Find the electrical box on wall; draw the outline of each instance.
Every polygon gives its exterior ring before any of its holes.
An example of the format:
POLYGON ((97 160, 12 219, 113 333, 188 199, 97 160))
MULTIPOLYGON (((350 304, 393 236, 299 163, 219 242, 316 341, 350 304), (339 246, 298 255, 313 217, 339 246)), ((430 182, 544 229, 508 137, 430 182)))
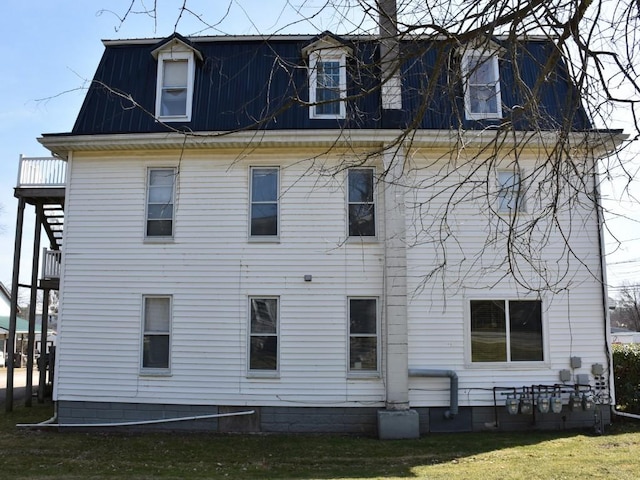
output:
POLYGON ((570 364, 572 369, 574 369, 581 368, 582 364, 581 357, 571 357, 570 360, 570 364))
POLYGON ((571 380, 571 372, 568 370, 564 369, 559 371, 559 377, 560 381, 565 382, 567 382, 571 380))
POLYGON ((577 383, 580 385, 589 385, 590 383, 590 378, 588 374, 578 374, 577 377, 577 383))
POLYGON ((597 364, 593 364, 591 370, 593 375, 599 376, 604 374, 604 368, 602 364, 596 363, 597 364))

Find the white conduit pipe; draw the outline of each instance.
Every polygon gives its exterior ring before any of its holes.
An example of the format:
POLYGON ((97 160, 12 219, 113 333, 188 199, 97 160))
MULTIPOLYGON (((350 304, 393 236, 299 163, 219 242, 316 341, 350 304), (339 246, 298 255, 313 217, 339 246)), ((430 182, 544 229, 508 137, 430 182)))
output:
POLYGON ((110 423, 94 423, 72 424, 64 424, 50 423, 53 419, 48 420, 44 422, 35 424, 17 424, 16 426, 20 428, 31 428, 52 427, 56 427, 60 428, 65 427, 74 428, 97 427, 103 428, 108 427, 117 427, 134 426, 155 424, 176 422, 197 420, 246 415, 250 415, 256 412, 253 410, 247 411, 230 413, 202 415, 185 417, 179 417, 163 419, 110 423))
POLYGON ((613 414, 619 416, 636 419, 636 420, 640 420, 640 415, 638 414, 634 414, 617 411, 613 405, 611 408, 613 414))

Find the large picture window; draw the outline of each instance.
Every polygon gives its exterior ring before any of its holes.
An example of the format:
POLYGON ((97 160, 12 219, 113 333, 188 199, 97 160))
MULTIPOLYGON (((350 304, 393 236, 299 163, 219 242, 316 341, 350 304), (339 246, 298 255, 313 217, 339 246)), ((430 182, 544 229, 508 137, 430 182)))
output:
POLYGON ((176 168, 152 168, 148 170, 147 189, 146 237, 171 237, 173 233, 174 199, 176 176, 176 168))
POLYGON ((255 167, 251 169, 251 194, 250 231, 250 237, 278 237, 279 183, 279 168, 259 168, 255 167))
POLYGON ((249 364, 249 370, 253 372, 276 372, 278 368, 278 297, 252 297, 249 299, 250 307, 249 364))
POLYGON ((375 196, 374 170, 371 168, 353 168, 348 170, 348 232, 349 236, 376 236, 375 196))
POLYGON ((496 55, 471 51, 464 54, 462 62, 465 85, 465 107, 467 119, 479 119, 502 118, 502 111, 498 59, 496 55))
POLYGON ((540 300, 470 300, 471 356, 472 362, 531 362, 544 360, 542 316, 542 306, 540 300))
POLYGON ((169 369, 170 363, 171 311, 171 296, 145 296, 143 299, 143 334, 142 357, 142 369, 150 371, 165 371, 169 369))
POLYGON ((377 303, 377 299, 373 298, 349 298, 349 372, 378 372, 378 349, 379 341, 378 336, 377 303))

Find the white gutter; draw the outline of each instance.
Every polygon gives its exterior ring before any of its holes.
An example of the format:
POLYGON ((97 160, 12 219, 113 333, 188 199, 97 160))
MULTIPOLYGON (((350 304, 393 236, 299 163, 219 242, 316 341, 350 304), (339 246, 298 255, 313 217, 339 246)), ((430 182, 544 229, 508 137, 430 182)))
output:
POLYGON ((606 155, 628 136, 615 132, 588 131, 570 133, 567 140, 563 140, 564 134, 557 132, 502 131, 493 129, 460 131, 444 130, 414 130, 409 138, 404 138, 396 129, 360 129, 356 130, 250 130, 232 131, 131 133, 127 134, 48 134, 37 139, 42 145, 56 155, 66 158, 69 151, 119 151, 141 149, 157 150, 170 149, 181 149, 245 148, 249 145, 272 148, 299 148, 303 147, 335 149, 376 148, 392 147, 401 141, 412 150, 423 148, 461 151, 467 149, 482 149, 493 144, 499 145, 499 149, 509 151, 515 148, 522 152, 527 151, 537 154, 549 152, 561 141, 566 141, 569 147, 587 150, 598 155, 606 155))

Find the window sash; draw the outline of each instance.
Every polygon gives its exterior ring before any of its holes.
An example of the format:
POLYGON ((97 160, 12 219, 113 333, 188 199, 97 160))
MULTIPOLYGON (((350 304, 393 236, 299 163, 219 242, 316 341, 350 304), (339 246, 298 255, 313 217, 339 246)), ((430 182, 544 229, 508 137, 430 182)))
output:
POLYGON ((256 372, 276 372, 278 369, 279 339, 278 327, 279 321, 279 297, 249 297, 249 371, 256 372))
POLYGON ((250 215, 250 237, 277 237, 279 233, 279 169, 274 167, 264 168, 252 167, 250 172, 251 176, 251 181, 250 194, 251 198, 250 215))
POLYGON ((141 366, 143 370, 168 370, 170 366, 171 315, 171 296, 143 296, 143 325, 141 366))
POLYGON ((470 320, 471 362, 479 363, 543 362, 544 358, 542 315, 542 305, 540 300, 470 300, 470 320))
POLYGON ((348 232, 349 236, 356 236, 363 237, 376 235, 376 220, 374 168, 354 168, 348 170, 347 188, 348 192, 348 232))
POLYGON ((463 74, 465 81, 465 108, 467 113, 467 117, 471 119, 494 118, 502 118, 502 113, 498 59, 495 55, 482 54, 474 52, 463 55, 463 74))
POLYGON ((349 326, 349 356, 348 371, 351 373, 369 373, 378 372, 379 368, 379 336, 378 311, 377 298, 349 298, 348 304, 349 326))
POLYGON ((149 168, 147 178, 147 193, 146 222, 145 237, 171 237, 173 234, 174 200, 176 175, 176 168, 149 168))

